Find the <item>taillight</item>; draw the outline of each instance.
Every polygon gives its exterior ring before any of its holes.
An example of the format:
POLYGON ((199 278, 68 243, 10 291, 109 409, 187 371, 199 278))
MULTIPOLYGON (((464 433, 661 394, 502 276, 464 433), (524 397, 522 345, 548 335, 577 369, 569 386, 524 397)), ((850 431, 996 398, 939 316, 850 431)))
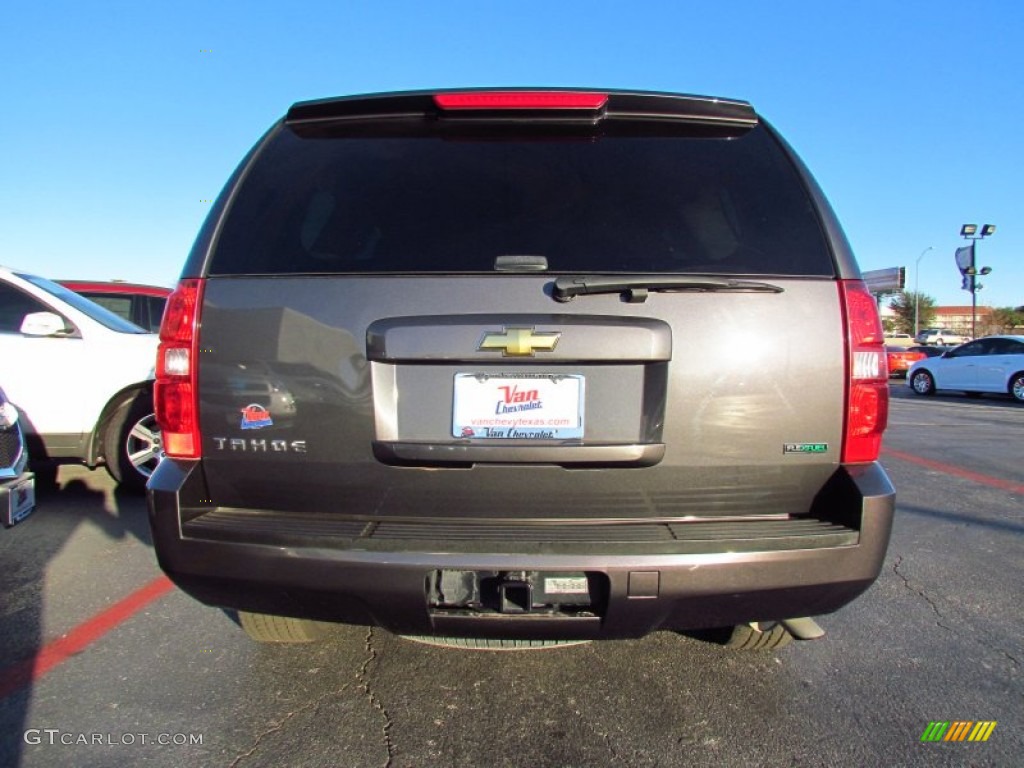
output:
POLYGON ((887 424, 889 398, 883 332, 874 298, 862 280, 840 281, 840 297, 846 329, 848 380, 846 413, 842 457, 844 463, 868 462, 877 460, 881 447, 882 436, 887 424))
POLYGON ((169 456, 179 458, 200 458, 201 451, 196 391, 197 373, 198 312, 202 296, 202 281, 197 279, 182 279, 169 297, 161 323, 154 392, 156 418, 161 428, 164 451, 169 456))
POLYGON ((607 94, 569 91, 478 91, 472 92, 435 94, 434 100, 438 107, 447 110, 516 110, 561 109, 598 110, 604 106, 608 98, 607 94))

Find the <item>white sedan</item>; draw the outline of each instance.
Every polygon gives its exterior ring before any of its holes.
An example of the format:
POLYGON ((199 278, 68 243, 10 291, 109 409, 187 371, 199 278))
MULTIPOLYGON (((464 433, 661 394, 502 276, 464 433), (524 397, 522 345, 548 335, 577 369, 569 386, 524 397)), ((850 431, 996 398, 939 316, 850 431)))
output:
POLYGON ((937 390, 959 390, 972 395, 978 393, 1009 393, 1019 402, 1024 402, 1024 335, 1001 335, 981 338, 956 347, 939 356, 919 360, 912 365, 907 376, 907 384, 919 395, 931 395, 937 390))

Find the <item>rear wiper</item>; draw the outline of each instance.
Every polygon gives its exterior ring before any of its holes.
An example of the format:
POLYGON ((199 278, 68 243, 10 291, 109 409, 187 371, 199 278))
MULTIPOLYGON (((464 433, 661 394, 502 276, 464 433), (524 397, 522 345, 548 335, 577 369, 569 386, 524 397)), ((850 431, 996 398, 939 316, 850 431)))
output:
POLYGON ((782 287, 764 282, 756 281, 686 276, 562 276, 555 279, 552 296, 558 301, 567 302, 580 295, 623 293, 628 303, 641 303, 645 301, 649 292, 741 292, 780 293, 784 291, 782 287))

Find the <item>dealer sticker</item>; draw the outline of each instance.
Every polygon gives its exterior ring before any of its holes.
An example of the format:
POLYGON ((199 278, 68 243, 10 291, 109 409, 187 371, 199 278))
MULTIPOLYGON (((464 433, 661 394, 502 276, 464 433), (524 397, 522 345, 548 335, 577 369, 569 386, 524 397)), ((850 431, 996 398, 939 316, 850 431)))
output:
POLYGON ((588 594, 588 584, 585 576, 579 577, 550 577, 544 579, 544 592, 549 595, 558 594, 588 594))

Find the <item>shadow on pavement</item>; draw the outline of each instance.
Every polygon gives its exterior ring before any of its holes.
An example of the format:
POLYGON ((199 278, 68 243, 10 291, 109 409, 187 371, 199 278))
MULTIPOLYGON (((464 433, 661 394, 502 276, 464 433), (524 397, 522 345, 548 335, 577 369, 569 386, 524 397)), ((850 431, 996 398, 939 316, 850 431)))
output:
POLYGON ((907 514, 926 517, 930 517, 955 523, 964 523, 969 525, 998 530, 1016 534, 1024 534, 1024 524, 986 518, 974 515, 944 511, 933 508, 910 505, 900 503, 898 507, 898 514, 907 514))
MULTIPOLYGON (((0 766, 15 766, 19 764, 24 745, 25 729, 35 726, 28 722, 35 684, 45 659, 40 657, 46 646, 61 636, 48 636, 45 625, 47 589, 52 600, 54 562, 62 557, 61 570, 65 580, 77 581, 74 588, 82 588, 86 573, 79 574, 73 561, 75 540, 90 526, 100 529, 105 538, 117 541, 135 538, 149 547, 151 539, 143 496, 111 490, 112 484, 102 468, 93 472, 81 467, 61 467, 59 473, 45 469, 37 475, 36 510, 22 523, 0 532, 0 645, 3 651, 0 661, 0 766)), ((64 622, 60 627, 65 633, 72 628, 64 622)), ((56 727, 53 723, 38 727, 56 727)))

